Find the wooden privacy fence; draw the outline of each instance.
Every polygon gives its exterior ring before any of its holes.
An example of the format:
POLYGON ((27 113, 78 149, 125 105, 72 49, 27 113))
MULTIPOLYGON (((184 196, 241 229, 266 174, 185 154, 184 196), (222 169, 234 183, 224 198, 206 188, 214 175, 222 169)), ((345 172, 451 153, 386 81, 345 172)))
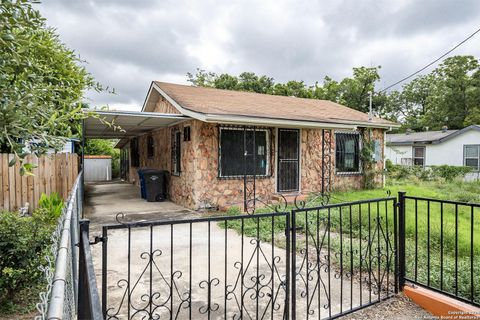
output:
POLYGON ((0 154, 0 210, 15 211, 29 203, 29 211, 31 212, 38 207, 38 201, 42 193, 49 194, 56 191, 65 200, 66 200, 78 174, 78 154, 59 153, 38 157, 32 154, 26 157, 25 162, 33 164, 37 166, 33 171, 33 175, 20 175, 20 165, 18 162, 13 166, 9 168, 9 162, 15 156, 12 154, 0 154))

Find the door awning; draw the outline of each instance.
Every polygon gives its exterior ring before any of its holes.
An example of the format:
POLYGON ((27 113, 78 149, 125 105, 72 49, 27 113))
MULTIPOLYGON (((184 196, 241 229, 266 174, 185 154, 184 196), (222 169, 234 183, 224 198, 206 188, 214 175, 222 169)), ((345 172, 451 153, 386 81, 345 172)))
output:
POLYGON ((86 139, 87 138, 122 139, 137 136, 159 128, 170 126, 183 121, 190 119, 189 117, 181 115, 171 114, 165 114, 153 112, 116 111, 95 111, 99 118, 103 119, 104 122, 95 117, 89 117, 84 120, 84 130, 86 139), (111 126, 107 123, 113 123, 115 126, 111 126), (114 127, 120 127, 121 129, 116 128, 114 127))

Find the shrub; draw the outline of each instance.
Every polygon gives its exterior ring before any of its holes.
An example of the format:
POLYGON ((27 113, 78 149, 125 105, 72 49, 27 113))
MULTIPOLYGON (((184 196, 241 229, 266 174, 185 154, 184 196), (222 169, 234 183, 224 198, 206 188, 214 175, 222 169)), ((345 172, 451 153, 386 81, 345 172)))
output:
POLYGON ((471 167, 461 166, 457 166, 442 165, 438 166, 431 166, 431 170, 433 171, 434 175, 442 178, 448 181, 452 181, 460 177, 464 176, 471 171, 471 167))
POLYGON ((38 283, 42 275, 38 268, 49 247, 51 235, 54 229, 55 225, 51 220, 50 213, 45 209, 40 209, 34 213, 31 217, 22 217, 16 212, 6 212, 0 213, 0 306, 15 300, 15 295, 19 292, 38 283))
POLYGON ((60 197, 58 193, 54 192, 49 195, 42 194, 39 200, 38 204, 40 209, 46 209, 42 212, 45 217, 52 222, 54 222, 61 216, 62 210, 64 206, 64 200, 60 197))
POLYGON ((421 166, 410 166, 396 165, 391 163, 391 161, 386 161, 387 176, 396 179, 407 179, 416 178, 423 181, 430 181, 440 179, 444 179, 447 181, 452 181, 458 178, 462 177, 466 174, 472 170, 468 167, 443 165, 439 166, 431 166, 424 168, 421 166))

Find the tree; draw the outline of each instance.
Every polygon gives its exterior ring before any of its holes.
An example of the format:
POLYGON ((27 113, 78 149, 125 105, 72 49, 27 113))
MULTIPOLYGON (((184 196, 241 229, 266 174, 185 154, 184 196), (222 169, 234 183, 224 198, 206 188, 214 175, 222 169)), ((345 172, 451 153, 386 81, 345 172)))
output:
POLYGON ((480 108, 480 73, 478 60, 471 56, 454 56, 446 59, 434 70, 430 73, 416 78, 402 87, 401 96, 402 103, 398 107, 403 116, 403 129, 409 128, 418 131, 429 129, 439 129, 444 126, 454 129, 459 129, 472 124, 478 124, 480 119, 478 112, 480 108))
POLYGON ((364 112, 369 112, 369 92, 374 92, 375 88, 375 84, 380 78, 378 71, 379 67, 365 67, 353 68, 353 78, 345 78, 339 83, 340 103, 348 107, 364 112))
MULTIPOLYGON (((38 10, 33 8, 34 0, 5 1, 0 2, 0 76, 0 152, 15 153, 20 160, 25 156, 23 150, 25 143, 29 143, 30 150, 37 154, 42 154, 49 148, 60 148, 67 138, 78 134, 79 120, 85 116, 81 109, 81 102, 84 92, 90 89, 103 90, 81 64, 82 62, 73 51, 66 47, 52 29, 47 27, 38 10)), ((32 166, 22 166, 22 172, 28 171, 32 166)))

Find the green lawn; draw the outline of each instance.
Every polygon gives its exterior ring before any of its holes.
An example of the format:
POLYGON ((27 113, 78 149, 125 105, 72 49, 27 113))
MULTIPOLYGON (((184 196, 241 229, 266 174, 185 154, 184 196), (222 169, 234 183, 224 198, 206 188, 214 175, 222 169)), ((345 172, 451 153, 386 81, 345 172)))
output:
MULTIPOLYGON (((455 223, 455 205, 443 204, 443 240, 441 236, 441 208, 439 203, 431 202, 429 211, 426 201, 419 201, 416 205, 414 200, 408 199, 406 205, 406 249, 407 277, 418 281, 452 293, 458 292, 460 296, 470 299, 471 245, 471 207, 458 206, 458 224, 455 223), (455 289, 455 256, 456 252, 458 256, 458 290, 455 289), (456 225, 458 229, 457 248, 455 233, 456 225), (443 274, 441 274, 441 264, 443 260, 443 274), (426 237, 430 232, 430 240, 426 237)), ((296 214, 296 225, 303 228, 297 238, 297 250, 300 251, 308 245, 309 249, 323 239, 325 249, 329 234, 325 232, 330 217, 330 245, 332 252, 331 258, 339 267, 341 260, 344 271, 348 272, 371 269, 376 270, 379 264, 384 268, 389 262, 393 269, 394 246, 393 241, 387 256, 385 242, 387 237, 392 241, 394 234, 393 204, 383 202, 379 204, 366 204, 342 207, 341 214, 339 207, 331 210, 313 210, 296 214), (378 259, 377 250, 379 245, 383 254, 378 259), (359 259, 361 251, 364 259, 359 259), (341 247, 344 253, 340 257, 341 247), (352 249, 356 254, 350 255, 352 249)), ((405 191, 410 196, 480 203, 480 183, 476 182, 467 183, 459 182, 448 183, 412 181, 390 181, 385 189, 367 190, 331 193, 330 204, 349 202, 360 200, 386 197, 389 189, 392 196, 397 196, 398 191, 405 191)), ((480 208, 474 210, 473 232, 474 236, 473 246, 474 260, 474 300, 480 304, 480 208)), ((260 219, 245 219, 243 225, 245 235, 256 236, 258 223, 258 236, 265 241, 271 241, 272 228, 271 217, 260 219)), ((276 241, 281 241, 285 226, 285 218, 275 218, 274 228, 277 235, 276 241)), ((241 221, 229 222, 228 227, 241 231, 241 221)), ((308 207, 321 205, 313 202, 308 203, 308 207)), ((239 214, 238 210, 231 210, 228 214, 239 214)), ((269 209, 260 209, 259 212, 265 212, 269 209)))

